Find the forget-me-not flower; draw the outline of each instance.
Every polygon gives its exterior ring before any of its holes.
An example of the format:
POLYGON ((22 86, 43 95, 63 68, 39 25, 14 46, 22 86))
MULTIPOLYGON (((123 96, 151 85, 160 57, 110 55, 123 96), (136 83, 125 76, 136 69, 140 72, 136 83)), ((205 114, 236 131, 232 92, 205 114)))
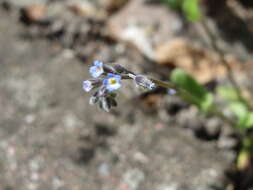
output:
POLYGON ((98 87, 102 85, 102 82, 103 80, 99 78, 95 78, 97 79, 91 79, 83 81, 83 86, 82 86, 84 91, 88 92, 90 91, 94 88, 98 87))
POLYGON ((93 86, 91 81, 90 80, 86 80, 84 81, 83 82, 83 90, 86 90, 84 91, 89 92, 91 90, 93 90, 91 89, 95 86, 93 86))
POLYGON ((95 66, 90 67, 89 71, 92 77, 96 78, 103 74, 104 73, 103 64, 102 62, 98 61, 94 61, 93 64, 95 66))
MULTIPOLYGON (((133 80, 137 87, 141 87, 145 89, 152 90, 158 86, 156 80, 152 79, 147 76, 143 75, 137 75, 130 71, 126 69, 122 66, 114 63, 110 64, 105 64, 100 61, 94 61, 92 66, 90 67, 89 71, 93 78, 88 80, 83 81, 83 90, 87 92, 92 91, 90 90, 96 89, 95 93, 90 97, 89 104, 96 104, 103 110, 108 112, 111 108, 117 106, 116 97, 117 94, 114 91, 122 87, 121 80, 133 80)), ((170 95, 176 93, 176 89, 169 89, 168 92, 170 95)))
POLYGON ((121 86, 121 76, 119 75, 114 74, 110 73, 108 73, 107 76, 108 77, 104 79, 103 84, 109 92, 119 89, 121 86))

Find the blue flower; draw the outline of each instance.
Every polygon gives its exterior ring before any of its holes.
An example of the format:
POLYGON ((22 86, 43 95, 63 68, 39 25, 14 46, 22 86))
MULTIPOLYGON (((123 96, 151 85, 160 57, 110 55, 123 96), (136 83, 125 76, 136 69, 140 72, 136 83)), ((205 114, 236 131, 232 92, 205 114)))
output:
POLYGON ((107 76, 108 77, 104 79, 103 84, 109 92, 119 89, 121 86, 121 76, 119 75, 114 74, 110 73, 108 73, 107 76))
POLYGON ((92 76, 92 77, 96 78, 100 76, 102 73, 103 75, 104 70, 103 67, 103 63, 99 61, 94 61, 93 64, 95 66, 90 67, 89 71, 92 76))
POLYGON ((91 81, 90 80, 87 80, 83 81, 83 90, 86 90, 84 91, 89 92, 91 89, 92 91, 93 86, 94 87, 91 81))
POLYGON ((84 89, 87 93, 88 92, 94 88, 97 88, 102 85, 103 81, 102 83, 103 79, 99 78, 95 78, 97 79, 91 79, 83 81, 83 91, 84 89))

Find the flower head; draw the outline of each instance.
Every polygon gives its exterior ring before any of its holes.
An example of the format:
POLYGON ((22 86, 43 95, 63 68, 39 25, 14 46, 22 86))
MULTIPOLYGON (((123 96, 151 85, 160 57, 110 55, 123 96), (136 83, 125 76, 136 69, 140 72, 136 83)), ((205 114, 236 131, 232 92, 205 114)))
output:
POLYGON ((92 76, 92 77, 96 78, 98 77, 104 73, 103 64, 102 62, 98 61, 94 61, 93 64, 95 66, 90 67, 89 71, 92 76))
POLYGON ((103 84, 109 92, 119 89, 121 86, 121 76, 119 75, 114 74, 110 73, 108 73, 107 76, 108 77, 104 79, 103 84))
POLYGON ((92 66, 88 69, 93 78, 88 80, 83 81, 83 90, 88 92, 94 89, 97 89, 94 94, 90 97, 89 104, 96 104, 103 110, 108 112, 111 108, 117 106, 116 98, 116 94, 114 91, 122 87, 121 80, 133 80, 137 86, 139 86, 150 90, 155 89, 156 85, 153 80, 144 75, 137 75, 130 71, 129 71, 122 66, 115 63, 110 64, 105 64, 100 61, 94 61, 92 66))

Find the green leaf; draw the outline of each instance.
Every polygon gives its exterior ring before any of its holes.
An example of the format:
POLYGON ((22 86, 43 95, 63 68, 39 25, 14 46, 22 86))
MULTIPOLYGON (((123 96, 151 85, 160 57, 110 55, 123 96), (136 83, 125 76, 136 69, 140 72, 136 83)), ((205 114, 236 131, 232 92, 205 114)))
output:
POLYGON ((250 152, 248 150, 242 149, 239 153, 237 158, 237 162, 236 165, 238 170, 243 170, 248 167, 250 160, 250 152))
POLYGON ((253 112, 248 112, 245 116, 239 119, 239 127, 243 129, 246 129, 253 128, 253 112))
POLYGON ((249 166, 250 162, 251 158, 252 160, 253 152, 253 139, 252 135, 250 136, 244 137, 242 140, 242 146, 240 151, 237 157, 237 167, 239 170, 243 170, 249 166))
POLYGON ((248 110, 246 106, 246 105, 239 101, 234 101, 229 104, 229 108, 239 119, 242 118, 246 117, 247 113, 248 115, 248 110))
POLYGON ((252 126, 253 124, 253 117, 252 113, 248 111, 248 109, 245 104, 239 101, 233 101, 229 103, 229 108, 236 116, 238 120, 238 122, 237 127, 241 129, 246 129, 252 126))
POLYGON ((245 126, 248 128, 252 128, 253 126, 253 112, 249 112, 247 116, 247 118, 245 122, 245 126))
POLYGON ((213 95, 211 93, 207 93, 205 96, 205 97, 204 101, 202 101, 200 102, 200 106, 201 110, 205 111, 203 112, 208 112, 209 110, 213 105, 213 95))
POLYGON ((182 9, 185 15, 189 21, 198 21, 201 17, 201 13, 200 9, 199 2, 198 0, 184 0, 183 2, 182 9))
POLYGON ((217 88, 217 92, 220 97, 227 101, 230 111, 234 113, 238 120, 238 122, 237 127, 244 130, 245 129, 252 128, 253 126, 253 112, 249 112, 248 108, 244 101, 243 103, 240 99, 236 91, 233 87, 229 86, 220 86, 217 88))
POLYGON ((235 89, 236 88, 231 87, 233 86, 228 86, 222 85, 224 86, 218 86, 216 90, 219 96, 225 100, 228 101, 239 101, 239 98, 237 93, 235 89))
POLYGON ((180 69, 176 69, 172 72, 171 77, 171 81, 173 82, 182 89, 180 93, 181 97, 187 101, 189 103, 195 104, 200 110, 204 112, 208 112, 208 110, 210 110, 213 105, 213 95, 207 91, 205 87, 199 83, 191 76, 180 69))

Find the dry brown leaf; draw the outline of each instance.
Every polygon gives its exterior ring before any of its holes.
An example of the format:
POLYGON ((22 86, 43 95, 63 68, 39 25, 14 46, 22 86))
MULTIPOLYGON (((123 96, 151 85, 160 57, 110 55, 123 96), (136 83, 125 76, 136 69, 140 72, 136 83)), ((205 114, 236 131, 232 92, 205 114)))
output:
POLYGON ((194 47, 185 40, 183 39, 174 39, 168 43, 162 44, 157 47, 155 51, 155 59, 157 63, 162 64, 178 67, 184 69, 188 73, 194 76, 198 81, 202 83, 206 83, 216 78, 225 76, 226 72, 225 67, 218 61, 216 56, 212 55, 208 52, 201 48, 194 47))

